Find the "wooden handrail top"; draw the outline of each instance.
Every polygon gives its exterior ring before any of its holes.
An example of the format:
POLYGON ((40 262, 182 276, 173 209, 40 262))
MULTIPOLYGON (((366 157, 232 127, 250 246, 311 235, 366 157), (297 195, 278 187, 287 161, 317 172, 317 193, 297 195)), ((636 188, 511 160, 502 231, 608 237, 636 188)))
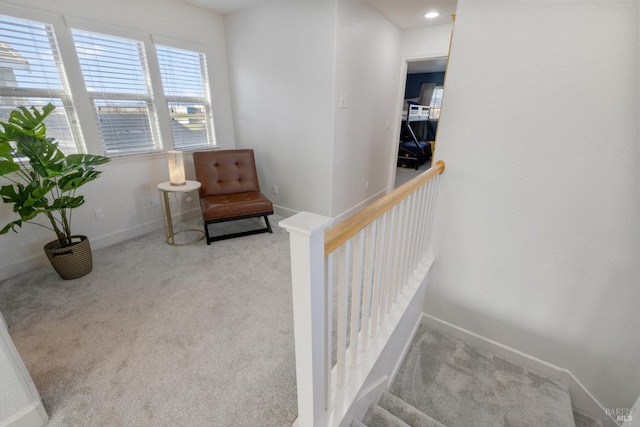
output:
POLYGON ((382 197, 355 214, 325 232, 325 255, 329 254, 339 247, 393 207, 409 196, 419 188, 436 176, 445 171, 445 162, 439 159, 431 168, 382 197))

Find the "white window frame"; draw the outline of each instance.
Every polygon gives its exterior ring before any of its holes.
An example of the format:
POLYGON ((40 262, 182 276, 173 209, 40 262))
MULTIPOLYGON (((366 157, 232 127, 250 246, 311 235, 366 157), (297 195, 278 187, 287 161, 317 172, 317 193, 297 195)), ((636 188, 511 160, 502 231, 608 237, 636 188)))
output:
MULTIPOLYGON (((207 56, 205 52, 205 47, 197 44, 176 40, 157 35, 152 35, 152 40, 156 56, 158 56, 157 48, 162 47, 172 49, 182 50, 199 55, 200 63, 200 71, 203 87, 203 97, 196 97, 167 95, 166 91, 163 91, 169 120, 172 120, 170 104, 174 102, 181 103, 195 103, 204 105, 204 117, 207 136, 206 143, 179 147, 176 147, 176 142, 174 137, 173 130, 171 130, 171 136, 174 148, 186 151, 190 151, 205 148, 210 148, 217 147, 217 141, 215 131, 215 121, 213 112, 211 90, 208 71, 207 56)), ((158 72, 162 84, 162 71, 158 62, 158 72)))
MULTIPOLYGON (((68 154, 87 152, 82 133, 74 106, 65 67, 52 20, 50 17, 30 14, 26 13, 15 13, 3 10, 0 15, 8 18, 44 26, 44 28, 50 41, 50 46, 61 84, 62 89, 49 89, 30 87, 22 87, 16 88, 4 87, 0 87, 0 99, 13 98, 17 97, 42 99, 44 102, 53 99, 59 99, 62 104, 62 113, 58 107, 55 111, 53 115, 62 114, 65 118, 70 131, 70 137, 72 140, 68 144, 60 145, 60 149, 68 154)), ((45 123, 54 116, 51 116, 45 122, 45 123)), ((25 105, 27 108, 31 105, 25 105)))
POLYGON ((444 89, 444 85, 437 85, 434 89, 430 103, 430 108, 429 119, 434 120, 439 120, 441 112, 441 106, 444 89), (437 102, 438 95, 440 98, 439 102, 437 102))
POLYGON ((150 36, 139 32, 115 28, 82 20, 65 17, 65 21, 71 32, 76 55, 80 61, 77 51, 76 41, 73 37, 74 30, 93 33, 99 36, 130 41, 138 44, 140 55, 140 61, 147 91, 144 96, 112 92, 90 91, 86 84, 86 79, 84 84, 94 113, 95 122, 101 139, 103 153, 110 158, 135 155, 159 153, 163 151, 162 136, 159 123, 157 101, 154 96, 155 91, 152 77, 154 65, 150 63, 152 59, 149 54, 149 44, 150 36), (144 102, 147 109, 151 140, 148 147, 141 149, 113 149, 107 151, 107 143, 102 137, 101 129, 96 102, 101 100, 110 101, 129 101, 144 102))

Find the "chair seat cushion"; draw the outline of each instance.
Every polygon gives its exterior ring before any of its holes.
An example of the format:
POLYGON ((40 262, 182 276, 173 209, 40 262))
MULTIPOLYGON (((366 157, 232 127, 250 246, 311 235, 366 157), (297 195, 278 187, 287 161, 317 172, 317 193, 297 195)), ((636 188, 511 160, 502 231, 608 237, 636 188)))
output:
POLYGON ((203 214, 203 220, 208 221, 250 215, 270 214, 273 213, 273 206, 270 200, 260 192, 250 191, 252 192, 246 192, 217 195, 211 195, 200 199, 201 206, 203 214))

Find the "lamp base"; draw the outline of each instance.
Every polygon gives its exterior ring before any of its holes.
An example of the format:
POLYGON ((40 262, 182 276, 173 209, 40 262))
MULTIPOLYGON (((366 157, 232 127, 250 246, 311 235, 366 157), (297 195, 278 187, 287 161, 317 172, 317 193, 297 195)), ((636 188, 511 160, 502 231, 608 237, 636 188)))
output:
POLYGON ((186 184, 186 180, 185 182, 179 183, 175 183, 171 182, 170 185, 175 186, 181 186, 186 184))

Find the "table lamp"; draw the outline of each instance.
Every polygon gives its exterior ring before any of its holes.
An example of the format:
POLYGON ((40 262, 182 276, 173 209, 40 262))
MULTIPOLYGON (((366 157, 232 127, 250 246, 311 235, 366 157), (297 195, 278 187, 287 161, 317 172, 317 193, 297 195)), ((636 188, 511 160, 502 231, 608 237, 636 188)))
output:
POLYGON ((184 168, 183 155, 182 151, 168 151, 168 164, 170 181, 171 185, 179 186, 180 185, 186 185, 184 168))

